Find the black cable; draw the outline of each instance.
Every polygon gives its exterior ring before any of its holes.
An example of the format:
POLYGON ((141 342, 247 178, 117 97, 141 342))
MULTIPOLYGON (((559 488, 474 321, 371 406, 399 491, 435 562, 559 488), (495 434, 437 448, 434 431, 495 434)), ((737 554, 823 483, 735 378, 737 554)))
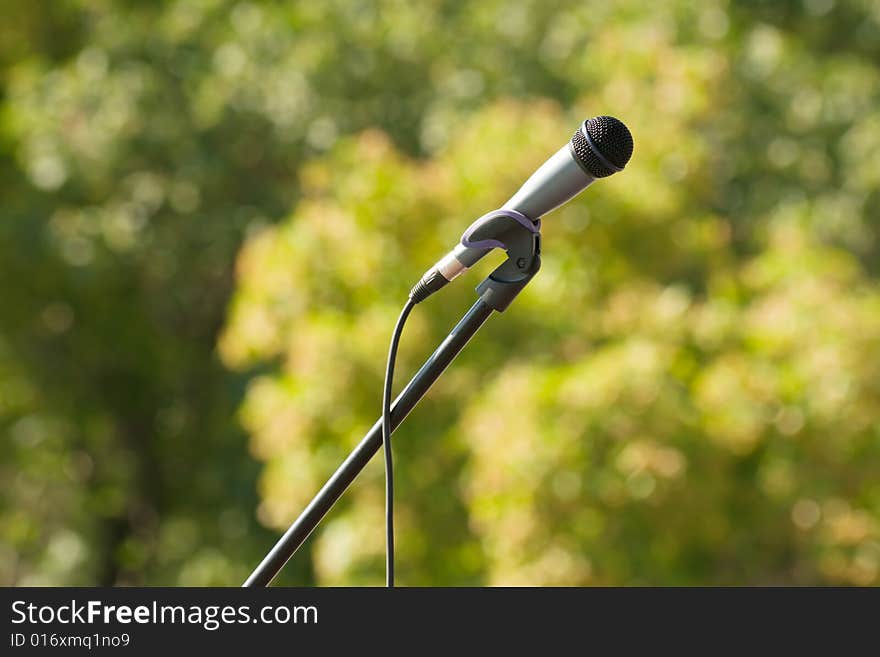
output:
POLYGON ((391 399, 394 369, 399 342, 405 322, 417 301, 409 298, 398 319, 392 335, 388 356, 383 393, 382 424, 383 452, 384 452, 386 492, 386 587, 394 588, 394 537, 393 514, 393 464, 390 440, 391 436, 391 399))

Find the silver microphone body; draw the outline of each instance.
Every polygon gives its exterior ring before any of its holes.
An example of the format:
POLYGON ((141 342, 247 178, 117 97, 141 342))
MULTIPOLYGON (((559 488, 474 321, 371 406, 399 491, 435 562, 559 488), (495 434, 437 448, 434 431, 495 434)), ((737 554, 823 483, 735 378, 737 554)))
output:
MULTIPOLYGON (((519 189, 500 209, 517 211, 535 222, 541 217, 569 201, 597 180, 585 170, 575 157, 570 144, 566 144, 538 168, 519 189)), ((436 263, 435 267, 447 281, 451 281, 471 267, 492 249, 468 247, 459 243, 453 250, 436 263)))
POLYGON ((523 214, 534 221, 567 202, 594 182, 595 178, 585 171, 574 156, 570 144, 566 144, 538 168, 510 199, 503 205, 502 209, 514 210, 523 214))

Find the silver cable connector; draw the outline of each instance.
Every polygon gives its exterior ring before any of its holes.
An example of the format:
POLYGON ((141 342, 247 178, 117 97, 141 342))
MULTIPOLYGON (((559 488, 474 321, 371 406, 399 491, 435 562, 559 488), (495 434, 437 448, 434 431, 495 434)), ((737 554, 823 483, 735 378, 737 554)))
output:
POLYGON ((450 282, 469 269, 455 256, 455 251, 451 251, 436 263, 435 267, 446 280, 450 282))

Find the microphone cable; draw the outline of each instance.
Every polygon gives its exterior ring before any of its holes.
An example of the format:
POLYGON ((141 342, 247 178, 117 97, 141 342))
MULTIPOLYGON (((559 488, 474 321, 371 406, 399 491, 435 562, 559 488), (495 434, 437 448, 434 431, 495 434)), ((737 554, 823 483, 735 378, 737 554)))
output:
POLYGON ((392 431, 391 424, 391 401, 394 369, 400 338, 406 321, 410 313, 418 301, 410 297, 401 311, 393 332, 389 349, 383 392, 382 421, 382 437, 385 471, 385 489, 386 503, 385 510, 386 532, 386 585, 389 589, 394 587, 394 526, 393 505, 394 501, 393 462, 390 439, 392 431))

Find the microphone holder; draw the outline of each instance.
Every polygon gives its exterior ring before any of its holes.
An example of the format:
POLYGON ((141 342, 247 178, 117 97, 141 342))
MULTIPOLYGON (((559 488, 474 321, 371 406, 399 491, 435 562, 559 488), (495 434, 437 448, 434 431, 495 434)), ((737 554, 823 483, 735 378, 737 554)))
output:
MULTIPOLYGON (((503 312, 540 269, 540 221, 528 225, 513 213, 499 212, 487 215, 469 228, 467 235, 492 242, 507 251, 508 258, 476 287, 479 298, 426 361, 394 401, 391 408, 391 432, 395 430, 494 311, 503 312)), ((266 587, 317 526, 325 515, 382 445, 382 423, 380 418, 334 473, 243 584, 244 587, 266 587)))

